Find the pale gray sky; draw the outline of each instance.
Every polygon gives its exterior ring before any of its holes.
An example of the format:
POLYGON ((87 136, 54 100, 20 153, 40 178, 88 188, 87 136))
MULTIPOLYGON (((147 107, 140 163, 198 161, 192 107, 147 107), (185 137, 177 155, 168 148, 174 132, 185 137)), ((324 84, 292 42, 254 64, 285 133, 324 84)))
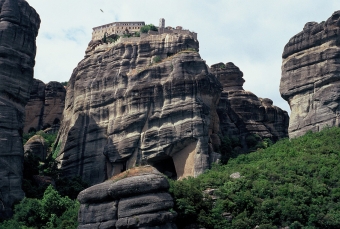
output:
POLYGON ((37 51, 35 73, 35 78, 42 80, 46 83, 50 81, 68 81, 78 62, 83 58, 86 47, 91 38, 92 28, 104 24, 116 21, 143 21, 157 25, 159 18, 165 18, 166 26, 176 26, 180 25, 187 29, 197 32, 200 45, 200 55, 210 65, 220 62, 232 62, 243 71, 245 80, 244 89, 253 92, 259 97, 266 97, 272 99, 276 105, 290 112, 288 104, 279 95, 279 85, 281 74, 281 57, 284 46, 290 38, 302 30, 306 22, 312 21, 321 22, 329 18, 334 11, 340 10, 340 0, 218 0, 119 0, 26 0, 38 13, 42 21, 37 40, 37 51))

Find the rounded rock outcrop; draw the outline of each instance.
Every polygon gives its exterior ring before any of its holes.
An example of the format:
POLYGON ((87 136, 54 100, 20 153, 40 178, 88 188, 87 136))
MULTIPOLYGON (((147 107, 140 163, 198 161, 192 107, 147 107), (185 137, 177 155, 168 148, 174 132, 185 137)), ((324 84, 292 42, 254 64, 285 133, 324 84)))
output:
POLYGON ((103 183, 95 185, 80 192, 77 198, 81 204, 78 216, 79 229, 90 228, 115 228, 119 229, 132 228, 146 228, 173 229, 177 228, 173 222, 177 214, 170 210, 174 205, 173 200, 168 191, 169 185, 167 179, 153 167, 149 166, 142 166, 133 168, 118 175, 103 183))
POLYGON ((37 157, 41 160, 42 160, 46 159, 47 155, 47 152, 48 148, 47 143, 43 137, 39 135, 34 135, 28 140, 24 146, 24 153, 27 154, 31 154, 37 157))

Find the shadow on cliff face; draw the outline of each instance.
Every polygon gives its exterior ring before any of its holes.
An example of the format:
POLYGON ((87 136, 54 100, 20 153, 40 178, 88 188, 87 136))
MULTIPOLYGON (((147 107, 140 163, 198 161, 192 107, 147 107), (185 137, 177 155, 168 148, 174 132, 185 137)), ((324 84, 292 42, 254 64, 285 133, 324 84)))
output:
MULTIPOLYGON (((67 177, 81 176, 83 180, 87 182, 98 179, 105 180, 107 177, 105 171, 106 171, 105 164, 105 158, 101 149, 103 148, 107 141, 105 134, 106 130, 98 125, 94 119, 88 114, 81 113, 79 114, 75 123, 68 133, 64 147, 64 151, 59 153, 58 158, 62 155, 61 166, 63 175, 67 177), (76 152, 72 151, 76 149, 76 152)), ((61 139, 57 139, 58 144, 62 144, 61 139)))

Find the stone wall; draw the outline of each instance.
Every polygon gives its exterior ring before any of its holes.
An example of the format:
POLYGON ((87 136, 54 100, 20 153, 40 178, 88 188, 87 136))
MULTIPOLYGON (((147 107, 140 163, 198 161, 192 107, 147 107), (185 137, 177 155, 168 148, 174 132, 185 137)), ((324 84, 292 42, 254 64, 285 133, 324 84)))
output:
POLYGON ((99 40, 103 38, 105 33, 107 33, 107 35, 115 34, 119 35, 123 35, 126 29, 127 30, 131 33, 139 31, 141 27, 145 25, 145 23, 143 22, 114 22, 109 24, 100 26, 93 28, 92 36, 92 40, 99 40))

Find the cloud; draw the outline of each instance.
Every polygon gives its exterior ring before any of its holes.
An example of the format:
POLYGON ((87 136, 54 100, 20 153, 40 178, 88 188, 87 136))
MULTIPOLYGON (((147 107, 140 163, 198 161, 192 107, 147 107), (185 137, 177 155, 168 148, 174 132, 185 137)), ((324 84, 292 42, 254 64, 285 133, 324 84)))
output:
POLYGON ((115 21, 143 21, 157 25, 159 18, 166 18, 166 25, 176 26, 180 25, 198 33, 198 37, 200 44, 200 53, 209 65, 219 62, 234 62, 244 73, 245 84, 244 88, 254 93, 259 97, 267 97, 272 99, 276 105, 289 110, 288 103, 281 99, 279 92, 279 86, 281 74, 281 56, 285 45, 291 37, 301 31, 305 23, 311 21, 320 22, 330 17, 333 12, 340 9, 340 0, 328 0, 326 4, 324 0, 275 0, 259 0, 255 1, 243 0, 214 0, 206 1, 188 0, 184 1, 176 0, 167 1, 161 0, 128 0, 124 1, 112 0, 26 0, 29 4, 35 8, 40 15, 42 20, 41 27, 37 41, 38 50, 36 60, 35 77, 46 82, 54 80, 61 81, 67 81, 79 61, 83 58, 87 45, 91 38, 92 28, 97 26, 115 21))

